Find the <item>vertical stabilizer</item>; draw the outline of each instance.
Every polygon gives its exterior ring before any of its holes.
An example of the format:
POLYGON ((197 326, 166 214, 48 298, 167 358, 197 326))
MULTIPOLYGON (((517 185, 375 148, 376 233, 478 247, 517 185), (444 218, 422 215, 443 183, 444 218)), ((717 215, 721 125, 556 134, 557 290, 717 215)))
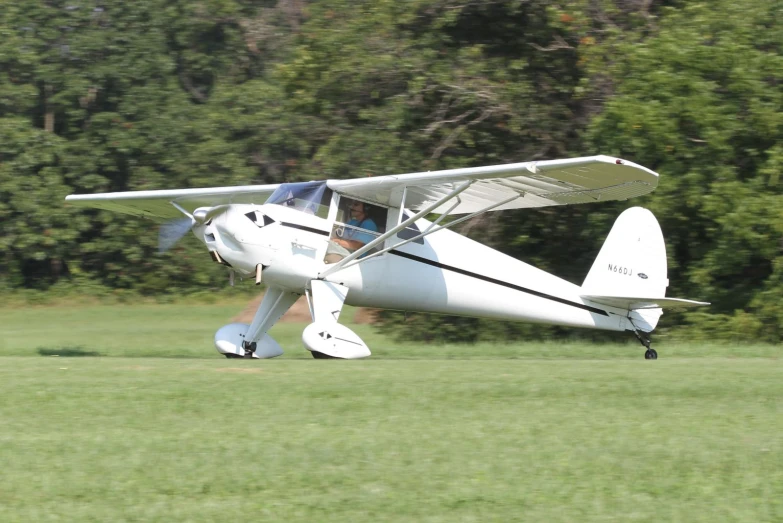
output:
MULTIPOLYGON (((616 296, 653 298, 664 297, 668 283, 665 245, 661 229, 655 217, 649 210, 639 207, 633 207, 625 211, 617 218, 582 286, 582 292, 586 295, 616 296)), ((660 308, 634 311, 633 318, 639 317, 638 326, 644 330, 653 330, 662 312, 660 308)))

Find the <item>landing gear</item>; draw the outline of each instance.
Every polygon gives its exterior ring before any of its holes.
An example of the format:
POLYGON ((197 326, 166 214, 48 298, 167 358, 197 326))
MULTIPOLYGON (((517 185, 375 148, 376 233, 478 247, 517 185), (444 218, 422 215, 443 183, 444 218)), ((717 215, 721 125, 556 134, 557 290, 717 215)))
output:
POLYGON ((657 351, 651 348, 651 340, 648 333, 643 332, 636 328, 634 328, 634 333, 639 341, 646 349, 644 356, 646 360, 655 360, 658 358, 657 351))
POLYGON ((257 346, 257 342, 252 342, 242 341, 242 348, 244 352, 244 358, 252 358, 256 350, 257 346))
POLYGON ((220 328, 215 335, 215 346, 219 353, 233 357, 251 359, 260 359, 273 358, 283 354, 283 350, 275 340, 266 333, 298 298, 297 294, 270 287, 267 291, 250 325, 243 323, 231 323, 220 328))
POLYGON ((302 340, 305 347, 317 359, 357 359, 370 356, 371 352, 362 339, 349 328, 337 322, 349 289, 341 284, 319 280, 311 280, 307 294, 314 323, 309 324, 302 333, 302 340))
POLYGON ((251 343, 246 341, 242 341, 241 345, 242 355, 228 352, 224 354, 226 358, 231 359, 252 359, 255 353, 257 346, 256 342, 251 343))

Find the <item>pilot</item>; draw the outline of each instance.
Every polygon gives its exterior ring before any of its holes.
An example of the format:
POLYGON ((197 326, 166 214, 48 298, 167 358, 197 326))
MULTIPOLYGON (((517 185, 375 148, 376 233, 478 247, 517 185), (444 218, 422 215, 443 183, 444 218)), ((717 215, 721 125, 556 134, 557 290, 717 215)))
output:
POLYGON ((350 215, 350 220, 348 221, 341 237, 331 239, 329 243, 324 261, 327 263, 335 263, 363 246, 374 239, 374 235, 349 227, 352 226, 371 231, 378 232, 378 226, 366 213, 367 210, 364 203, 356 200, 352 200, 349 207, 350 215))

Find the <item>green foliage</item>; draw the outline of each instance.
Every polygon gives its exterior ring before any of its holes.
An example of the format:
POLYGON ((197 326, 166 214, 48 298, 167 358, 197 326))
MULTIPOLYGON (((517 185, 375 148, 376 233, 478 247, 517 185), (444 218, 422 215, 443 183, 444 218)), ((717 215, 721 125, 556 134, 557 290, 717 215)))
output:
MULTIPOLYGON (((105 212, 76 211, 62 205, 67 193, 243 184, 372 175, 600 153, 625 157, 661 172, 661 185, 652 195, 630 203, 649 207, 659 217, 667 242, 671 285, 668 294, 712 301, 710 310, 664 316, 662 329, 684 324, 697 335, 781 340, 783 320, 783 201, 779 176, 783 165, 783 30, 775 3, 719 0, 716 4, 569 0, 555 4, 543 0, 490 2, 443 0, 352 2, 341 0, 251 2, 246 0, 61 2, 7 4, 0 17, 0 290, 47 289, 61 280, 154 295, 223 287, 225 274, 190 240, 163 256, 156 255, 156 226, 145 221, 105 212)), ((524 261, 580 284, 617 215, 627 204, 608 205, 493 213, 464 224, 463 232, 524 261)), ((417 316, 405 333, 435 340, 474 338, 560 336, 558 329, 505 325, 473 319, 417 316)), ((383 321, 393 330, 400 316, 388 312, 383 321)))
POLYGON ((783 282, 783 189, 779 182, 783 136, 783 54, 783 28, 773 14, 775 7, 769 2, 749 3, 721 2, 721 8, 699 4, 667 11, 654 37, 618 46, 619 54, 601 65, 615 79, 617 92, 590 125, 590 142, 607 153, 629 157, 662 173, 660 186, 651 197, 649 207, 658 216, 667 240, 672 295, 698 296, 713 302, 709 313, 700 312, 687 315, 692 326, 721 337, 781 340, 783 282))
POLYGON ((253 183, 264 175, 254 165, 246 141, 236 140, 238 132, 224 124, 231 97, 222 95, 219 87, 249 82, 263 72, 263 63, 277 52, 260 45, 261 36, 245 33, 268 8, 229 1, 200 3, 147 1, 125 4, 121 2, 74 4, 53 1, 40 6, 9 6, 0 13, 0 71, 0 217, 3 221, 1 269, 5 287, 46 288, 64 276, 99 280, 103 285, 149 293, 173 292, 221 284, 225 274, 206 262, 206 254, 186 243, 165 256, 156 256, 156 226, 140 220, 103 212, 77 212, 64 206, 63 198, 69 193, 253 183))

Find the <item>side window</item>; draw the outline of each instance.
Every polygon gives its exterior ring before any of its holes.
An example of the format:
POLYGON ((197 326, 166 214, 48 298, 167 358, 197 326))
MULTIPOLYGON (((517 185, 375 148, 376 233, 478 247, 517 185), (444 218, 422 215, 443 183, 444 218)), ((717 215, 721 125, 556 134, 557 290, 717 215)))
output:
MULTIPOLYGON (((388 215, 388 208, 349 198, 340 198, 338 212, 324 259, 325 264, 335 263, 355 252, 374 240, 385 231, 388 215)), ((381 250, 383 246, 379 245, 359 257, 363 258, 381 250)))
POLYGON ((386 231, 386 226, 388 210, 389 209, 357 200, 343 197, 340 202, 336 222, 351 226, 356 226, 382 233, 386 231))
MULTIPOLYGON (((409 226, 397 233, 397 237, 404 240, 410 239, 422 233, 415 223, 409 224, 409 226)), ((411 243, 424 244, 423 238, 418 238, 411 243)), ((410 218, 410 217, 407 213, 403 213, 402 218, 402 222, 410 218)))
POLYGON ((388 209, 383 207, 365 203, 366 212, 369 218, 373 220, 377 227, 379 233, 384 233, 386 230, 387 217, 388 213, 388 209))

